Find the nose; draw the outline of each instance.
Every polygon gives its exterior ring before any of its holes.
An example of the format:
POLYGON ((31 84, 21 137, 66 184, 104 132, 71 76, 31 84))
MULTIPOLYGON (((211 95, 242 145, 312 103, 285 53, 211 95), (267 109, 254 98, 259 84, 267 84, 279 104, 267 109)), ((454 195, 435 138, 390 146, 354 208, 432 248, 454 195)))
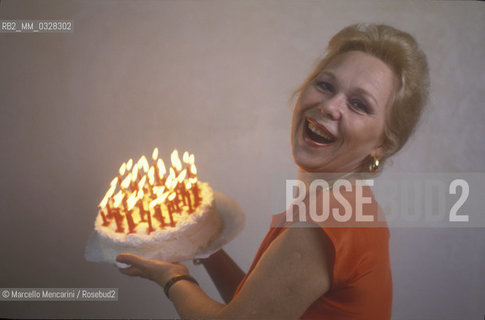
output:
POLYGON ((322 113, 322 114, 327 116, 331 118, 333 120, 338 120, 340 119, 342 115, 342 111, 345 104, 345 100, 343 96, 339 95, 335 95, 329 99, 327 99, 321 103, 318 107, 318 108, 322 113))

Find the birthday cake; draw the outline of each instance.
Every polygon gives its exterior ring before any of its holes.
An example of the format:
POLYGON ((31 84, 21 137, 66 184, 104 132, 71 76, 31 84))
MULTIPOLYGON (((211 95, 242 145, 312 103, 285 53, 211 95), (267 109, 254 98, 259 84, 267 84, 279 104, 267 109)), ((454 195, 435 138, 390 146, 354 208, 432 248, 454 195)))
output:
POLYGON ((158 149, 154 148, 151 167, 144 155, 135 163, 131 159, 120 167, 118 176, 113 179, 107 192, 99 205, 99 210, 95 222, 95 230, 99 238, 101 247, 105 255, 113 257, 120 253, 133 253, 148 258, 155 258, 167 261, 180 261, 193 258, 199 250, 208 245, 219 233, 222 227, 221 220, 215 206, 214 193, 209 184, 197 180, 197 173, 194 161, 194 156, 184 152, 182 164, 176 149, 171 156, 171 165, 167 171, 162 160, 158 158, 158 149))

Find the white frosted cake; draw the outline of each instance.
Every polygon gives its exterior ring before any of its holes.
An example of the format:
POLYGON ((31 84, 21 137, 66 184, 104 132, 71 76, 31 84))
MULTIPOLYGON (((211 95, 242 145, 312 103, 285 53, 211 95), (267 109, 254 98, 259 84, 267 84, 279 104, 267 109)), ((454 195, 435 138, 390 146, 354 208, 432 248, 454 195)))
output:
POLYGON ((110 256, 113 260, 118 253, 133 253, 148 258, 155 258, 167 261, 180 261, 193 258, 199 250, 205 247, 220 233, 222 224, 220 217, 215 206, 214 193, 208 183, 197 181, 193 155, 184 154, 185 169, 183 167, 176 150, 172 154, 172 164, 169 175, 165 178, 166 170, 162 160, 157 159, 159 150, 155 149, 151 168, 143 155, 133 167, 131 159, 127 164, 123 164, 119 171, 119 176, 112 181, 109 189, 99 206, 99 210, 95 222, 95 230, 98 235, 101 249, 106 256, 110 256))

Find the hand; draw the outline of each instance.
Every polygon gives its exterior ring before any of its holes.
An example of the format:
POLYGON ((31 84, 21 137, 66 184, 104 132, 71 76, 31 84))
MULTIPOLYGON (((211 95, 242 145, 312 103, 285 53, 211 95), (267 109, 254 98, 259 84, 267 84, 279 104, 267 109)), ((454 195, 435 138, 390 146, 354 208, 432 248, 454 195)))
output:
POLYGON ((131 254, 119 254, 116 259, 119 262, 131 265, 127 268, 119 268, 119 271, 124 274, 131 276, 139 276, 155 282, 164 287, 167 281, 173 277, 179 275, 189 275, 188 269, 183 265, 176 263, 171 263, 162 261, 147 259, 131 254))

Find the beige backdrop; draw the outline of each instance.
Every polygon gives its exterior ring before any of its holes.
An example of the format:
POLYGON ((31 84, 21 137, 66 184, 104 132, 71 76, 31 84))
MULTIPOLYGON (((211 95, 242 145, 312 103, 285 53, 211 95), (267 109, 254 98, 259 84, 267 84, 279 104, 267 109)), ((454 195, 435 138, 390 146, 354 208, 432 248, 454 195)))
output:
MULTIPOLYGON (((176 317, 175 310, 157 286, 147 281, 123 276, 112 265, 91 263, 84 260, 84 246, 96 214, 96 206, 122 161, 148 153, 157 145, 166 160, 173 147, 195 153, 201 179, 238 201, 247 215, 247 228, 226 249, 246 271, 268 227, 271 214, 284 210, 284 179, 296 177, 289 146, 290 95, 304 79, 322 54, 329 37, 344 26, 358 22, 387 23, 414 34, 428 55, 432 74, 432 95, 430 108, 416 136, 389 168, 389 172, 417 171, 450 172, 485 171, 483 95, 485 8, 481 2, 281 1, 4 1, 0 3, 0 19, 73 19, 76 31, 69 34, 0 34, 0 287, 119 287, 119 302, 62 302, 0 303, 0 317, 92 317, 167 318, 176 317)), ((394 284, 394 319, 480 319, 484 316, 485 286, 485 238, 483 229, 392 229, 391 249, 394 284)), ((205 272, 189 263, 191 271, 211 296, 220 299, 205 272)))

